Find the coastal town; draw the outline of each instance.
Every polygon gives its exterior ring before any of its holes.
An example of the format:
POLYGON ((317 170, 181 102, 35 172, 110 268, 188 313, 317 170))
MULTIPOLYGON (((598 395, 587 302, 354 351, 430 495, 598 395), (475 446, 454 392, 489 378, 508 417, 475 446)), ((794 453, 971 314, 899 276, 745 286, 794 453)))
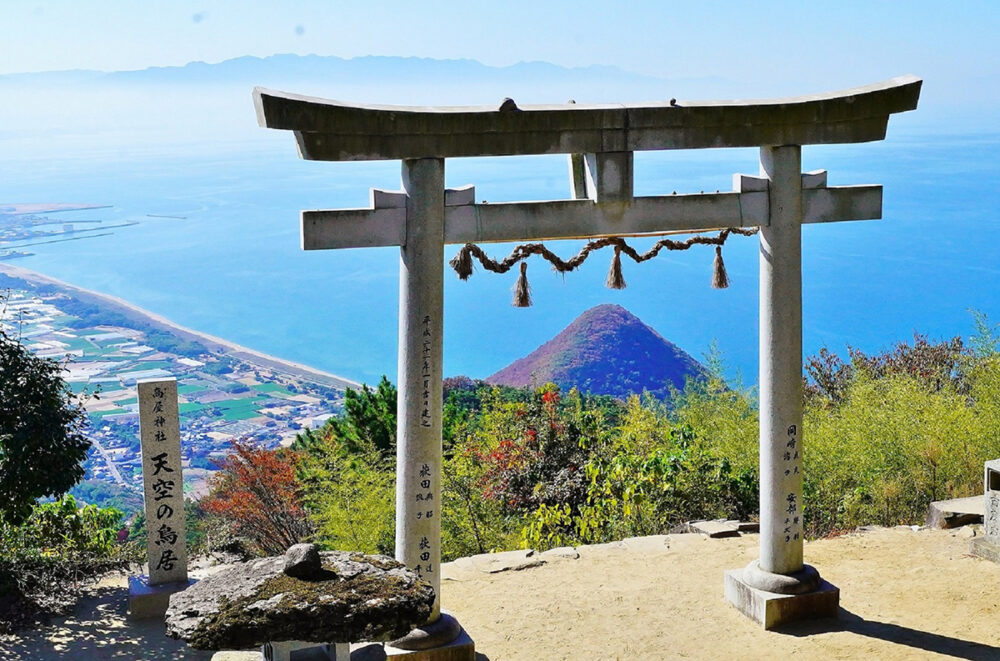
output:
POLYGON ((32 252, 22 249, 38 245, 105 236, 109 234, 108 230, 137 225, 136 221, 109 223, 99 219, 66 219, 54 218, 49 215, 61 212, 103 209, 110 208, 104 205, 58 203, 60 204, 18 204, 0 205, 0 261, 30 256, 32 252))
POLYGON ((92 446, 85 465, 86 473, 80 498, 99 502, 111 498, 117 506, 141 505, 141 470, 136 383, 141 380, 174 377, 178 383, 185 493, 194 497, 205 494, 208 477, 232 449, 233 439, 247 440, 268 448, 291 444, 302 430, 320 427, 342 407, 343 382, 294 368, 282 369, 278 359, 260 360, 245 352, 220 350, 218 345, 197 342, 154 325, 147 326, 113 309, 83 302, 71 292, 6 276, 0 271, 0 327, 39 356, 59 361, 64 367, 64 378, 88 413, 92 446))

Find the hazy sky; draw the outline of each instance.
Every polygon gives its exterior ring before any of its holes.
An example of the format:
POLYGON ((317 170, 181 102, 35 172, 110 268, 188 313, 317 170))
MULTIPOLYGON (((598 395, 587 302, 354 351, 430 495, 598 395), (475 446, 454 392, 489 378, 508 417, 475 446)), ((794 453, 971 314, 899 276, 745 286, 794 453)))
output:
POLYGON ((0 42, 0 73, 82 68, 121 70, 287 52, 352 57, 371 54, 476 59, 490 65, 505 65, 524 60, 542 60, 566 66, 606 64, 661 77, 720 76, 754 82, 776 77, 798 82, 818 76, 834 85, 851 85, 909 72, 931 79, 946 76, 966 87, 981 81, 995 81, 1000 73, 1000 2, 989 0, 879 2, 834 0, 826 2, 667 1, 591 2, 584 0, 508 0, 453 2, 426 0, 348 2, 329 0, 289 0, 265 2, 162 0, 56 0, 45 2, 2 0, 3 38, 0 42))

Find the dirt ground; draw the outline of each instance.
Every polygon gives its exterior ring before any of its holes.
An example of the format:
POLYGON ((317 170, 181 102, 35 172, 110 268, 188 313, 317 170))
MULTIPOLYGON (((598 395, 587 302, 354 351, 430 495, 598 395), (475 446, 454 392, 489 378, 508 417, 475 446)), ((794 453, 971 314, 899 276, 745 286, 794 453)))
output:
POLYGON ((0 636, 0 660, 9 661, 24 659, 89 661, 95 659, 171 661, 185 659, 210 659, 212 654, 189 650, 184 643, 166 638, 163 620, 130 621, 126 616, 128 596, 127 575, 117 575, 106 578, 89 590, 89 596, 83 599, 72 616, 54 618, 50 624, 34 630, 22 632, 21 636, 0 636))
MULTIPOLYGON (((442 601, 472 635, 482 659, 491 661, 577 659, 947 659, 1000 660, 1000 566, 968 555, 969 540, 975 529, 919 530, 895 528, 873 530, 805 544, 805 559, 841 590, 841 617, 791 626, 779 632, 764 632, 730 606, 722 597, 723 571, 744 566, 757 556, 758 536, 712 540, 699 535, 674 535, 579 548, 579 559, 544 556, 545 565, 490 574, 483 558, 444 565, 442 601)), ((18 638, 0 639, 0 659, 197 659, 211 656, 194 653, 162 635, 162 623, 132 624, 125 619, 125 579, 106 582, 71 616, 18 638)))
POLYGON ((581 558, 554 561, 540 567, 494 574, 469 569, 458 573, 442 587, 442 603, 458 617, 481 650, 491 661, 539 659, 927 659, 931 658, 1000 659, 1000 566, 968 555, 970 528, 954 530, 919 530, 897 528, 876 530, 805 544, 805 559, 841 590, 841 617, 766 633, 723 600, 723 571, 744 566, 757 557, 758 536, 711 540, 699 535, 668 536, 665 550, 657 539, 633 540, 626 544, 579 548, 581 558))

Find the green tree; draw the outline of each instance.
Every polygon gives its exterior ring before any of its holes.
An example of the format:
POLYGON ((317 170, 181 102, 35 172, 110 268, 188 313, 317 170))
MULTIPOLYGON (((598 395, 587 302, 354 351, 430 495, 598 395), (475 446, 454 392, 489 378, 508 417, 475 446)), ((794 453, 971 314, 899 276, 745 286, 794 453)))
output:
POLYGON ((38 497, 58 497, 82 479, 84 470, 81 464, 91 444, 84 434, 87 418, 84 410, 77 403, 61 375, 61 365, 54 360, 38 358, 17 339, 0 327, 0 518, 15 525, 26 519, 38 497))
POLYGON ((360 390, 346 389, 344 403, 344 410, 341 415, 329 419, 323 428, 318 431, 305 431, 297 437, 294 449, 309 451, 326 439, 336 439, 337 445, 350 452, 363 453, 372 447, 384 457, 394 457, 396 444, 397 388, 383 375, 377 387, 373 389, 366 384, 360 390))
POLYGON ((299 478, 305 486, 305 502, 316 528, 315 540, 326 548, 392 555, 394 547, 394 500, 395 476, 392 461, 383 457, 373 449, 344 452, 334 439, 328 439, 308 453, 299 467, 299 478))

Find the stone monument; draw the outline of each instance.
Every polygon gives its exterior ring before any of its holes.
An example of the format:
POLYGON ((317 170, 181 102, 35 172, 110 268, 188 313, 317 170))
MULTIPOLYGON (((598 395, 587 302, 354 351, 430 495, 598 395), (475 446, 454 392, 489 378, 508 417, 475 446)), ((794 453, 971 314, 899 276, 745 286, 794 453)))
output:
POLYGON ((971 553, 1000 564, 1000 459, 984 462, 984 496, 983 537, 974 537, 971 543, 971 553))
POLYGON ((428 619, 436 597, 430 585, 405 565, 387 557, 335 551, 321 553, 314 544, 296 544, 283 555, 230 565, 213 573, 191 588, 171 597, 166 622, 168 636, 185 640, 192 648, 207 650, 240 650, 258 646, 265 661, 291 661, 296 652, 333 661, 350 661, 350 642, 393 640, 405 635, 428 619))
POLYGON ((177 387, 176 380, 172 378, 163 380, 142 380, 137 383, 144 497, 147 537, 148 574, 129 577, 129 615, 134 618, 162 617, 167 609, 170 595, 186 588, 193 582, 188 579, 185 534, 185 521, 180 443, 177 387))
MULTIPOLYGON (((795 619, 836 614, 840 593, 803 562, 802 487, 802 322, 801 237, 803 224, 881 218, 882 186, 828 186, 826 171, 801 172, 802 145, 860 143, 884 139, 890 115, 916 109, 922 81, 911 75, 837 92, 771 100, 588 105, 572 103, 521 107, 509 98, 493 107, 415 107, 351 104, 256 88, 254 101, 260 126, 292 131, 301 158, 322 161, 401 160, 402 191, 371 190, 370 208, 302 211, 302 246, 305 250, 398 246, 400 251, 396 556, 440 589, 441 389, 444 245, 451 244, 606 238, 759 227, 760 231, 760 424, 761 558, 748 568, 726 573, 725 596, 744 613, 768 628, 795 619), (570 172, 569 199, 529 202, 477 203, 473 186, 444 189, 446 158, 566 153, 570 172), (634 151, 755 147, 759 149, 759 175, 734 175, 732 192, 634 196, 634 151)), ((442 647, 462 630, 436 604, 429 623, 399 646, 413 651, 419 643, 429 648, 419 659, 473 659, 472 645, 459 657, 442 647)))

